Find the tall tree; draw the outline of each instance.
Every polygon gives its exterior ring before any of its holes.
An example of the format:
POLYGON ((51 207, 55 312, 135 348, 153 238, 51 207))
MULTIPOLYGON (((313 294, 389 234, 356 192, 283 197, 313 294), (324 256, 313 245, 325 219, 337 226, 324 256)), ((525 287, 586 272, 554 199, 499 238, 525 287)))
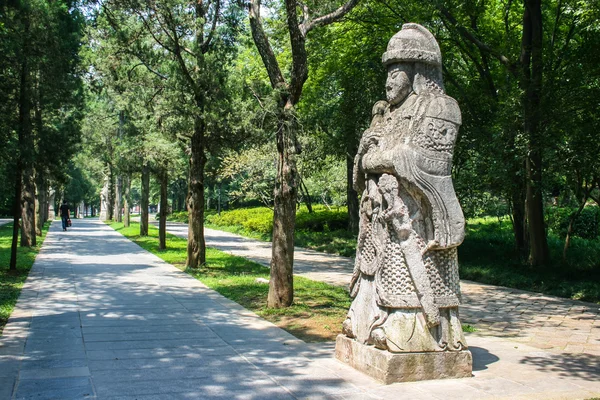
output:
POLYGON ((236 21, 236 3, 220 0, 190 2, 182 0, 174 0, 157 3, 142 3, 126 0, 105 1, 103 11, 121 40, 122 48, 138 59, 140 64, 157 75, 169 79, 184 100, 183 110, 192 119, 191 130, 182 134, 188 139, 189 169, 187 205, 189 216, 187 267, 196 268, 205 263, 206 258, 203 228, 204 222, 204 171, 207 159, 207 151, 212 141, 218 141, 223 133, 211 129, 211 111, 218 109, 218 102, 214 102, 223 86, 223 75, 218 72, 226 64, 227 56, 221 51, 227 48, 227 39, 220 35, 225 12, 228 18, 226 22, 236 21), (165 59, 169 61, 167 69, 164 63, 165 59), (160 60, 163 66, 156 66, 160 60), (224 56, 218 60, 217 54, 224 56))
POLYGON ((253 39, 266 69, 272 88, 276 91, 277 115, 276 139, 278 156, 276 181, 274 195, 273 240, 272 244, 271 275, 267 306, 278 308, 290 306, 293 301, 293 266, 295 217, 298 188, 298 173, 296 163, 296 156, 300 151, 297 135, 298 129, 295 108, 300 99, 303 87, 308 77, 308 65, 306 45, 307 34, 315 28, 333 23, 343 17, 357 4, 359 0, 350 0, 332 11, 315 17, 313 12, 322 13, 326 9, 333 9, 331 2, 321 2, 326 4, 314 5, 312 11, 309 3, 301 4, 295 0, 285 0, 283 5, 286 13, 286 30, 289 35, 292 58, 289 80, 285 78, 263 26, 263 22, 260 14, 261 0, 253 0, 248 4, 251 30, 253 39))

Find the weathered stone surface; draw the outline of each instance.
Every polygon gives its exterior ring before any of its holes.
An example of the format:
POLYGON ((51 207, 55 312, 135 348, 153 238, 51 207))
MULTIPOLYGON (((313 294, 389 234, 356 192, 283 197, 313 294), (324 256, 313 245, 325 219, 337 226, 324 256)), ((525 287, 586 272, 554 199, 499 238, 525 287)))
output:
POLYGON ((102 190, 100 194, 100 210, 99 219, 102 221, 107 221, 109 217, 108 208, 109 184, 108 179, 105 179, 104 185, 102 190))
POLYGON ((55 197, 56 191, 52 188, 50 188, 48 192, 48 220, 52 220, 56 217, 55 208, 55 197))
POLYGON ((336 342, 336 358, 386 384, 398 382, 408 382, 424 380, 472 377, 472 357, 470 351, 466 350, 455 352, 413 352, 393 353, 360 343, 343 335, 338 335, 336 342))
POLYGON ((381 363, 381 372, 403 361, 400 374, 384 373, 386 377, 393 374, 392 381, 439 378, 470 375, 471 363, 458 315, 460 296, 457 249, 464 239, 464 217, 453 187, 451 172, 453 151, 461 121, 460 110, 455 100, 445 94, 442 80, 441 57, 439 46, 429 31, 417 24, 405 24, 402 30, 393 36, 383 57, 383 63, 388 69, 385 100, 374 104, 372 124, 363 134, 354 165, 354 182, 356 190, 362 193, 360 223, 356 259, 350 290, 354 299, 343 327, 344 334, 355 341, 362 357, 350 357, 351 363, 360 370, 371 369, 369 365, 359 366, 361 362, 372 363, 374 359, 381 363), (428 372, 409 372, 410 367, 420 368, 420 363, 432 371, 428 372), (456 364, 456 375, 445 369, 456 364), (381 350, 367 350, 369 345, 381 350))

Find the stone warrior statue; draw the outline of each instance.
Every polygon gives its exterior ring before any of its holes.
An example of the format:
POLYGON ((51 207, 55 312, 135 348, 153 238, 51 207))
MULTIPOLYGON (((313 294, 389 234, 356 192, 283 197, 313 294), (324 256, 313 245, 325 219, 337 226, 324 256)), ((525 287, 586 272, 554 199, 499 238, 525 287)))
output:
MULTIPOLYGON (((435 38, 428 30, 418 24, 405 24, 400 32, 393 36, 383 57, 383 63, 388 69, 386 88, 387 101, 379 101, 374 105, 371 126, 364 133, 355 159, 354 172, 355 190, 363 193, 360 211, 360 225, 355 266, 350 288, 353 301, 337 345, 336 353, 339 358, 385 381, 417 380, 444 377, 471 376, 471 360, 458 317, 460 294, 456 248, 464 239, 464 218, 454 190, 451 178, 452 155, 461 119, 459 107, 455 100, 445 94, 442 80, 441 53, 435 38), (415 375, 408 372, 373 373, 371 366, 361 367, 358 362, 360 346, 379 349, 391 354, 430 353, 437 358, 431 365, 449 360, 443 353, 460 353, 458 361, 466 365, 456 373, 444 367, 439 370, 415 375), (348 346, 356 346, 353 351, 348 350, 348 346)), ((455 366, 458 358, 450 356, 449 363, 455 366)))

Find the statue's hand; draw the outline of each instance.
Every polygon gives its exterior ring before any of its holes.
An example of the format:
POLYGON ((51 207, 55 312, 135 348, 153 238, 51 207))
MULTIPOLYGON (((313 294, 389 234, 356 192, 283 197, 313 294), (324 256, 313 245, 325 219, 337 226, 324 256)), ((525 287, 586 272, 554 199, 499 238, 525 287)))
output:
POLYGON ((422 250, 422 254, 424 254, 428 251, 440 247, 440 244, 438 240, 430 240, 427 244, 425 248, 422 250))

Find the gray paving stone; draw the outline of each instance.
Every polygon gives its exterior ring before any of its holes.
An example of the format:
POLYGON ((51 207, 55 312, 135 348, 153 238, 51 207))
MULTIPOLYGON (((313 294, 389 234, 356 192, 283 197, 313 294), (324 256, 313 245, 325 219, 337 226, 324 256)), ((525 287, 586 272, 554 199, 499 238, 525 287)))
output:
POLYGON ((24 371, 39 369, 66 368, 83 367, 87 367, 87 360, 84 353, 81 358, 76 358, 60 359, 52 358, 40 360, 23 360, 21 364, 21 369, 24 371))
POLYGON ((112 396, 180 393, 188 391, 203 391, 209 394, 215 394, 219 395, 234 392, 253 391, 278 392, 282 392, 283 389, 274 385, 272 380, 267 378, 260 380, 256 379, 247 381, 240 380, 233 382, 224 379, 220 382, 212 376, 188 379, 166 380, 142 380, 112 383, 109 385, 97 385, 97 394, 100 398, 112 396))
POLYGON ((10 399, 11 397, 16 380, 16 375, 13 377, 4 377, 0 376, 0 399, 10 399))
POLYGON ((207 356, 202 354, 199 354, 194 357, 176 358, 171 359, 167 358, 146 358, 124 359, 98 360, 89 360, 90 369, 95 373, 96 371, 135 370, 140 370, 157 368, 178 367, 183 367, 187 366, 202 369, 209 369, 225 373, 241 368, 245 368, 249 365, 238 355, 225 356, 216 354, 211 356, 207 356))
MULTIPOLYGON (((94 342, 86 343, 86 348, 89 350, 108 350, 131 349, 143 349, 166 348, 178 347, 190 344, 191 341, 187 339, 164 339, 160 340, 148 340, 126 341, 98 342, 94 342)), ((210 344, 211 342, 217 345, 221 345, 224 342, 219 338, 208 338, 203 340, 204 344, 210 344)))
POLYGON ((197 343, 196 344, 177 347, 165 348, 141 349, 107 350, 87 350, 87 356, 89 360, 112 360, 117 359, 121 360, 143 358, 183 358, 187 357, 194 358, 198 357, 199 351, 202 351, 202 355, 207 357, 214 356, 223 357, 237 355, 238 353, 234 351, 231 347, 223 343, 219 346, 211 344, 197 343))
POLYGON ((251 392, 235 392, 237 391, 223 392, 218 394, 213 391, 202 391, 198 390, 179 393, 175 393, 156 395, 119 396, 106 398, 105 400, 190 400, 195 399, 218 400, 228 400, 232 399, 239 400, 262 400, 266 399, 273 400, 299 400, 284 391, 274 389, 269 391, 251 392))
POLYGON ((196 339, 203 339, 218 338, 218 336, 208 328, 198 328, 191 331, 152 332, 124 333, 100 333, 102 334, 87 333, 84 335, 86 343, 95 342, 127 341, 148 340, 154 340, 167 339, 171 340, 178 339, 187 339, 188 341, 192 341, 196 339))
POLYGON ((47 379, 74 377, 85 377, 90 376, 90 372, 88 366, 72 367, 63 367, 41 368, 32 368, 31 366, 27 366, 22 369, 18 379, 24 380, 47 379))
POLYGON ((174 332, 178 333, 193 332, 201 332, 210 331, 203 323, 192 323, 188 322, 179 324, 169 324, 147 325, 139 324, 135 326, 119 326, 117 331, 114 326, 112 327, 92 327, 88 326, 81 328, 86 335, 93 334, 112 334, 116 332, 124 334, 133 333, 142 333, 149 332, 147 333, 160 332, 174 332))
POLYGON ((93 388, 89 378, 85 377, 75 377, 71 378, 38 379, 32 380, 20 380, 14 398, 17 400, 71 400, 91 398, 94 396, 93 388))

